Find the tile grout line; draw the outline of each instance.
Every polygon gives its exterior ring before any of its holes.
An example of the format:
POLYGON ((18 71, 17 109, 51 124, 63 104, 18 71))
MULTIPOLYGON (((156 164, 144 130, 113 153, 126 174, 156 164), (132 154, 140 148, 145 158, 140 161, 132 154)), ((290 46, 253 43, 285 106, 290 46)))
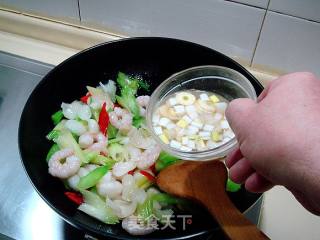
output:
POLYGON ((81 24, 82 21, 81 15, 80 4, 80 0, 77 0, 78 12, 79 20, 81 24))
POLYGON ((320 21, 310 19, 303 17, 297 16, 290 14, 282 12, 275 10, 267 10, 270 12, 285 16, 291 17, 303 20, 314 23, 319 24, 320 24, 320 21))
POLYGON ((253 5, 246 3, 238 2, 234 0, 224 0, 227 2, 231 2, 237 4, 243 5, 249 7, 251 7, 264 10, 265 8, 266 10, 266 8, 259 6, 253 5))
POLYGON ((253 53, 250 63, 250 65, 248 66, 252 67, 253 62, 256 52, 258 45, 262 32, 262 31, 266 17, 268 10, 270 2, 270 0, 268 2, 268 3, 265 13, 262 20, 261 26, 257 39, 254 49, 253 53))

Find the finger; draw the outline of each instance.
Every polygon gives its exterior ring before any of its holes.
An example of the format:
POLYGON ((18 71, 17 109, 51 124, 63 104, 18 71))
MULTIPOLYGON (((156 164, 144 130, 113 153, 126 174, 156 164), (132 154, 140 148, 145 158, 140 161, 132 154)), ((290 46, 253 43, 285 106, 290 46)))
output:
POLYGON ((255 171, 251 166, 250 162, 246 159, 244 158, 242 158, 234 164, 230 169, 229 172, 229 176, 231 180, 237 183, 244 183, 249 176, 255 171))
POLYGON ((229 169, 230 168, 239 160, 243 157, 241 152, 239 148, 238 148, 234 150, 229 154, 228 155, 225 160, 226 165, 229 169))
POLYGON ((264 192, 270 189, 274 186, 272 183, 262 176, 256 172, 254 172, 249 176, 245 182, 245 187, 248 191, 256 193, 263 192, 264 192))
POLYGON ((249 117, 249 115, 254 107, 256 106, 256 104, 253 100, 246 98, 240 98, 234 100, 230 102, 226 110, 226 117, 239 142, 241 142, 241 139, 245 138, 245 131, 250 128, 249 127, 250 122, 248 121, 249 117))
POLYGON ((257 99, 257 102, 259 102, 263 100, 268 94, 269 89, 270 89, 271 84, 272 83, 268 84, 266 88, 261 92, 257 99))

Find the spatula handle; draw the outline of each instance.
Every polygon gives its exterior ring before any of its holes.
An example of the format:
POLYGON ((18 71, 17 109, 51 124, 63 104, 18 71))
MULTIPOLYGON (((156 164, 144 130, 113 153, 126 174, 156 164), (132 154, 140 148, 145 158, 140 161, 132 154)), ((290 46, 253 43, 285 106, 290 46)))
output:
POLYGON ((221 198, 221 202, 217 202, 214 198, 208 198, 205 200, 205 204, 209 210, 221 227, 223 231, 228 238, 232 240, 262 240, 269 239, 265 234, 258 229, 255 225, 245 218, 243 214, 235 207, 225 192, 221 198))

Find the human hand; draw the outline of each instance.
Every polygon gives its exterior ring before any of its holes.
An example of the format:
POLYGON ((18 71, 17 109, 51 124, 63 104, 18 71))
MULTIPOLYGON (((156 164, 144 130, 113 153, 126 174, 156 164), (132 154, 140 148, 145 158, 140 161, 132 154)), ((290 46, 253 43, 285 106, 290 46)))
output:
POLYGON ((258 103, 248 99, 237 99, 231 102, 226 111, 226 116, 238 140, 239 147, 227 157, 226 164, 230 169, 230 178, 237 183, 244 183, 247 190, 254 192, 263 192, 277 184, 282 185, 292 192, 305 208, 314 213, 319 214, 320 210, 320 99, 320 80, 310 73, 293 73, 281 77, 269 84, 258 98, 258 103))

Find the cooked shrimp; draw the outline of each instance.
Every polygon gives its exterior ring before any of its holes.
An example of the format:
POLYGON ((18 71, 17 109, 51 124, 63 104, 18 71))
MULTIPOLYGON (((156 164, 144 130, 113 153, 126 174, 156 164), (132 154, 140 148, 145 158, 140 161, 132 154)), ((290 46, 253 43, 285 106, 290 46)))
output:
POLYGON ((53 154, 48 163, 49 167, 49 173, 53 176, 58 177, 63 179, 66 178, 73 176, 80 168, 81 162, 79 158, 75 156, 73 150, 69 148, 65 148, 67 149, 60 150, 53 154))
POLYGON ((108 197, 111 199, 118 198, 116 197, 120 196, 123 188, 122 184, 118 181, 115 180, 112 176, 111 172, 108 172, 108 173, 104 175, 102 179, 100 179, 100 180, 96 186, 97 186, 97 190, 99 194, 103 196, 108 197))
POLYGON ((146 169, 152 166, 158 158, 161 151, 161 150, 160 146, 156 145, 155 145, 150 148, 146 150, 141 154, 141 158, 140 159, 137 163, 137 167, 140 169, 146 169))
POLYGON ((84 149, 89 147, 93 144, 94 140, 94 139, 92 135, 93 134, 87 133, 82 134, 79 138, 79 146, 84 149))
POLYGON ((138 96, 136 99, 140 109, 140 115, 145 116, 146 112, 146 109, 148 105, 150 98, 151 97, 146 95, 144 96, 138 96))
POLYGON ((149 220, 148 224, 146 224, 140 223, 138 216, 132 215, 131 216, 124 218, 122 222, 122 228, 132 235, 144 235, 149 234, 153 232, 157 229, 157 223, 155 219, 154 218, 149 220))
POLYGON ((130 130, 132 123, 132 115, 125 109, 123 109, 119 107, 115 107, 113 112, 110 112, 109 115, 110 121, 112 125, 120 130, 130 130))
POLYGON ((108 142, 107 139, 108 138, 101 133, 98 133, 93 135, 93 139, 95 140, 95 144, 94 142, 88 149, 92 151, 96 151, 100 153, 100 152, 104 154, 105 155, 107 155, 107 151, 106 147, 108 142))

